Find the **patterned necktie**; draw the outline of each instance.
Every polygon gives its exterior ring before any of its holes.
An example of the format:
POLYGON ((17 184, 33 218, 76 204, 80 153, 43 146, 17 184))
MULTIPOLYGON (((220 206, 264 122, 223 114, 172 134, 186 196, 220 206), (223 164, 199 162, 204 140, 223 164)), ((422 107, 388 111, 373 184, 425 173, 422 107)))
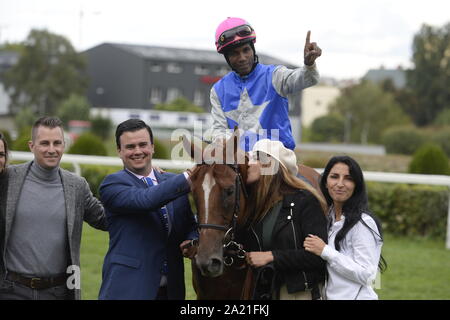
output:
MULTIPOLYGON (((169 223, 167 211, 166 207, 164 206, 158 210, 161 221, 167 233, 169 232, 169 223)), ((168 267, 167 258, 164 258, 162 267, 161 267, 160 271, 162 275, 167 275, 168 273, 168 267)), ((149 187, 154 185, 152 179, 148 177, 144 177, 144 181, 147 185, 149 187)))
MULTIPOLYGON (((166 207, 164 206, 158 210, 160 214, 160 218, 166 231, 168 232, 169 230, 169 226, 168 213, 166 207)), ((145 181, 146 183, 149 187, 154 185, 151 178, 147 177, 145 177, 145 181)))

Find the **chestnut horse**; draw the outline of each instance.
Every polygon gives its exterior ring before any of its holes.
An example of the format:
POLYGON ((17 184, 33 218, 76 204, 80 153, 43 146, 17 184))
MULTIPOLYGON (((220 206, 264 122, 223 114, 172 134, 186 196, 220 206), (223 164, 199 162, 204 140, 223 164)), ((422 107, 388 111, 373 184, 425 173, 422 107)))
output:
MULTIPOLYGON (((234 135, 222 146, 209 145, 205 150, 200 149, 193 144, 184 139, 184 147, 198 163, 190 178, 193 186, 193 196, 197 209, 197 217, 199 228, 199 237, 197 253, 192 262, 192 276, 193 286, 199 300, 226 299, 241 299, 247 268, 245 261, 245 252, 240 244, 235 241, 235 232, 241 225, 241 221, 245 221, 247 192, 246 183, 249 157, 238 146, 239 134, 236 130, 234 135)), ((308 179, 314 187, 318 188, 319 174, 313 169, 300 164, 299 173, 308 179)))

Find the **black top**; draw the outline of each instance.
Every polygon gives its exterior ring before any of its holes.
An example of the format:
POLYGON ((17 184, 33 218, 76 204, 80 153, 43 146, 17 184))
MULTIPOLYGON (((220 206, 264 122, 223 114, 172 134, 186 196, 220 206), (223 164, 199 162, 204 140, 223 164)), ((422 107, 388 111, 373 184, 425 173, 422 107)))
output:
MULTIPOLYGON (((274 258, 273 264, 276 272, 276 290, 286 283, 288 293, 291 293, 313 289, 319 283, 324 281, 326 270, 326 262, 318 256, 303 249, 303 243, 305 239, 309 234, 316 235, 327 242, 327 221, 319 202, 312 193, 306 190, 298 190, 297 192, 287 195, 283 198, 283 203, 272 231, 270 247, 272 251, 274 258)), ((248 228, 240 233, 240 239, 246 251, 263 251, 262 245, 263 243, 262 226, 257 226, 248 228)))

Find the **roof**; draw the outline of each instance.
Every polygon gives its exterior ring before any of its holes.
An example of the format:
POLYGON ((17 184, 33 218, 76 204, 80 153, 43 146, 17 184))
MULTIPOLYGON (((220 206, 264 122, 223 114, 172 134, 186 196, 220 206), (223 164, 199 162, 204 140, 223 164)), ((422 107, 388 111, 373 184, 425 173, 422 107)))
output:
MULTIPOLYGON (((126 51, 146 59, 161 60, 167 60, 191 62, 198 62, 220 64, 226 64, 225 59, 214 50, 194 49, 156 46, 131 44, 109 43, 104 43, 98 46, 105 45, 109 45, 126 51)), ((266 64, 283 65, 293 67, 297 67, 289 63, 267 55, 257 53, 261 62, 266 64)), ((94 48, 88 49, 90 50, 95 49, 94 48)))
POLYGON ((396 87, 400 89, 405 87, 406 83, 406 75, 404 70, 398 69, 370 69, 363 78, 372 81, 376 83, 379 83, 387 79, 391 79, 393 83, 396 87))

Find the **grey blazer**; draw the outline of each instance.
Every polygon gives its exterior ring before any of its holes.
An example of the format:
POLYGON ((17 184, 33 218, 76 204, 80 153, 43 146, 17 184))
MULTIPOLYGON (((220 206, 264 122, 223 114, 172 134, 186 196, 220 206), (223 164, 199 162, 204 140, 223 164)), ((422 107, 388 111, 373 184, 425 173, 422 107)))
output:
MULTIPOLYGON (((80 249, 83 221, 85 221, 94 228, 107 231, 107 222, 103 207, 100 201, 94 197, 86 180, 64 169, 60 169, 59 172, 61 177, 66 207, 68 240, 70 251, 70 258, 69 265, 80 266, 80 249)), ((5 260, 6 252, 6 245, 8 241, 22 187, 32 162, 29 162, 24 164, 9 166, 7 170, 8 180, 7 184, 8 188, 7 192, 0 192, 0 204, 5 210, 4 215, 1 219, 0 238, 1 261, 0 268, 0 283, 6 278, 6 264, 5 260), (6 207, 3 205, 6 201, 6 207)), ((80 289, 74 289, 74 298, 78 300, 82 298, 80 289)))

